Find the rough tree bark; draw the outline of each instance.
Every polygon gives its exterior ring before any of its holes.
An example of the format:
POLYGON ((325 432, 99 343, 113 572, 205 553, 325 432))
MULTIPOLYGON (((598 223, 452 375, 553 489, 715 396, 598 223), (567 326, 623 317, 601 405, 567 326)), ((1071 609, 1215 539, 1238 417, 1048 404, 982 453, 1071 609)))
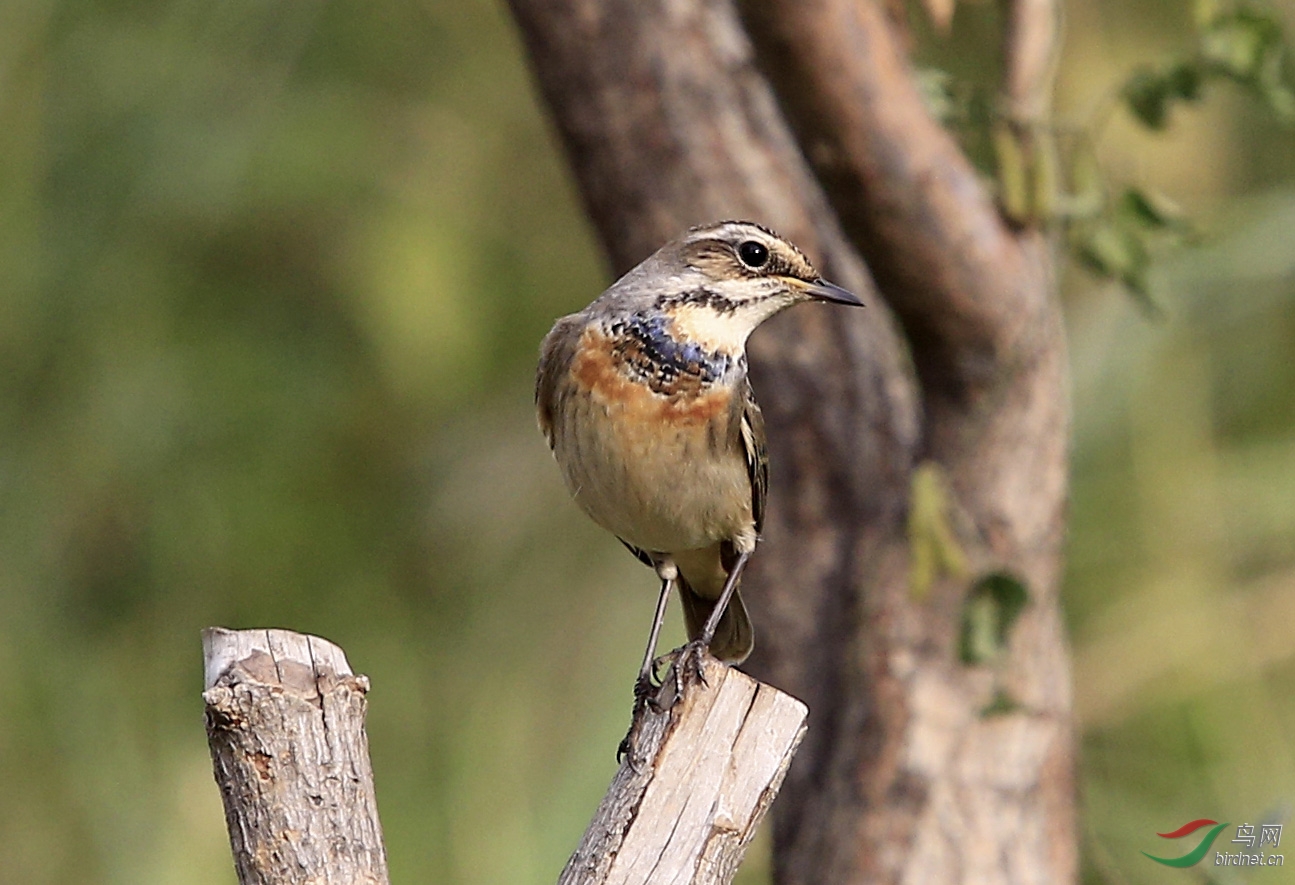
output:
MULTIPOLYGON (((1039 232, 1006 224, 970 164, 921 104, 897 28, 880 0, 751 0, 740 13, 731 0, 509 0, 592 219, 616 271, 623 271, 689 225, 735 216, 765 222, 805 248, 828 276, 862 294, 870 308, 848 316, 805 308, 789 311, 751 339, 752 373, 770 435, 772 490, 765 535, 746 581, 759 636, 750 671, 808 702, 810 732, 775 807, 775 874, 780 883, 1064 883, 1076 877, 1071 704, 1068 661, 1057 596, 1065 500, 1068 423, 1064 345, 1049 244, 1039 232), (949 489, 949 517, 970 567, 967 574, 942 577, 920 596, 909 589, 909 501, 914 469, 936 464, 949 489), (1029 603, 995 666, 962 664, 957 641, 974 575, 1007 570, 1028 586, 1029 603), (1015 704, 985 713, 999 693, 1015 704)), ((1005 38, 1004 104, 1023 138, 1045 114, 1057 28, 1052 0, 1015 0, 1005 38)))
POLYGON ((213 627, 203 631, 207 731, 215 778, 221 792, 237 875, 242 885, 389 885, 364 723, 368 679, 353 674, 342 649, 327 640, 283 630, 229 630, 213 627))

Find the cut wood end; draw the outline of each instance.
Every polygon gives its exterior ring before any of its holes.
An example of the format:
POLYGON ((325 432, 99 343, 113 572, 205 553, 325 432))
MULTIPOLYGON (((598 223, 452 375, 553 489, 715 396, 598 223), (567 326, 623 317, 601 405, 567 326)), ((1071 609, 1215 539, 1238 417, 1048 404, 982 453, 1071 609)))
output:
POLYGON ((335 682, 348 677, 356 680, 361 690, 367 690, 367 679, 354 675, 342 649, 327 639, 280 629, 229 630, 221 627, 208 627, 202 633, 204 660, 204 689, 210 690, 222 680, 287 686, 301 691, 313 692, 323 683, 335 682))
POLYGON ((562 885, 605 885, 645 881, 728 883, 783 779, 804 734, 808 709, 802 702, 708 656, 703 661, 704 682, 689 683, 674 704, 673 675, 667 675, 655 710, 650 706, 640 712, 633 731, 634 754, 623 763, 588 830, 559 880, 562 885))

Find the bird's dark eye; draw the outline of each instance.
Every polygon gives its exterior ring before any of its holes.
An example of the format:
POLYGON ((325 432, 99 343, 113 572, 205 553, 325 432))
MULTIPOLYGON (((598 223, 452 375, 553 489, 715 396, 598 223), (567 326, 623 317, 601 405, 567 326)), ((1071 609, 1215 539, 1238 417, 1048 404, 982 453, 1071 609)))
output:
POLYGON ((762 267, 769 261, 769 250, 763 243, 750 240, 741 243, 738 247, 737 252, 741 261, 750 268, 757 269, 762 267))

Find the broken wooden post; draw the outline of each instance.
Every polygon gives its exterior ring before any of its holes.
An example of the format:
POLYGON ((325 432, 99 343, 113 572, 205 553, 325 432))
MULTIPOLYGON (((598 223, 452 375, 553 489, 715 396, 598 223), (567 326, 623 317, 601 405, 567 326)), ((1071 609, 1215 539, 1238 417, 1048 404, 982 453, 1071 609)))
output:
MULTIPOLYGON (((559 878, 559 885, 722 885, 730 883, 747 848, 778 789, 805 732, 807 709, 801 702, 707 656, 703 668, 705 682, 688 684, 677 704, 664 711, 645 710, 636 726, 633 757, 624 760, 584 837, 559 878)), ((667 676, 663 694, 673 694, 672 678, 667 676)))
MULTIPOLYGON (((325 640, 281 630, 232 631, 213 627, 203 631, 208 739, 241 885, 389 884, 363 723, 368 679, 353 674, 341 649, 325 640)), ((806 707, 795 699, 709 657, 703 663, 705 681, 688 685, 677 703, 664 710, 647 709, 637 722, 633 757, 621 765, 590 827, 560 877, 558 885, 728 885, 777 791, 805 731, 806 707)), ((661 697, 674 693, 668 676, 661 697)))
POLYGON ((221 792, 236 870, 241 885, 389 885, 364 725, 368 679, 353 674, 341 648, 325 640, 283 630, 230 630, 210 627, 203 632, 207 734, 217 782, 221 792))

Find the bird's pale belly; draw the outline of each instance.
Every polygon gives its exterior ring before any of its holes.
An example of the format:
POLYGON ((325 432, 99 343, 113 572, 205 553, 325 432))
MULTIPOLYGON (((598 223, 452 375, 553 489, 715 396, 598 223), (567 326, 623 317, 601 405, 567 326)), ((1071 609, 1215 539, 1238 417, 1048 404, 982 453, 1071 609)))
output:
POLYGON ((600 525, 636 547, 650 551, 673 552, 707 547, 723 540, 754 534, 750 482, 742 453, 733 445, 728 428, 732 392, 719 388, 679 402, 637 391, 610 401, 598 395, 573 403, 554 439, 568 487, 579 505, 600 525))

